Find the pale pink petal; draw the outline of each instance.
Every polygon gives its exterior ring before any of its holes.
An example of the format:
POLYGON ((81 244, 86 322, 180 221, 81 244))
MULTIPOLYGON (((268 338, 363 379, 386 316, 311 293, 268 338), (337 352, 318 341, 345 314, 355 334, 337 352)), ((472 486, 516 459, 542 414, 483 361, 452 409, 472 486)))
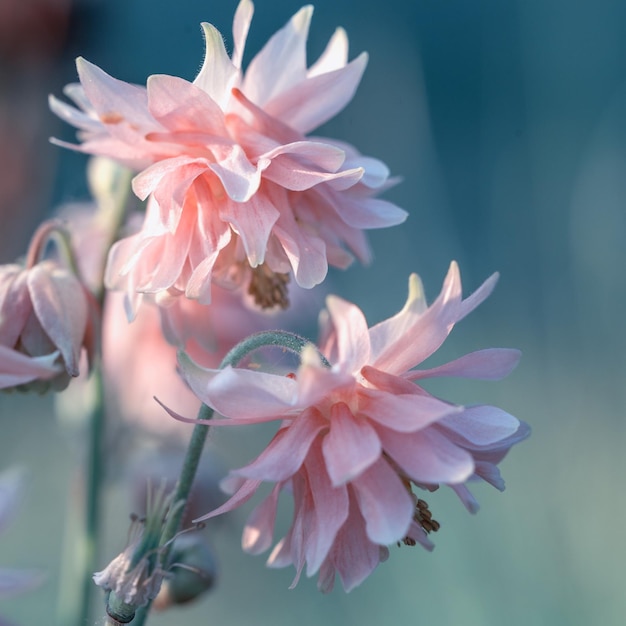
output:
POLYGON ((347 519, 349 508, 348 492, 345 485, 334 487, 331 483, 325 467, 325 462, 319 445, 314 443, 305 462, 305 466, 315 514, 315 520, 314 529, 307 541, 306 557, 307 565, 307 576, 312 576, 319 568, 326 557, 334 542, 339 529, 347 519))
POLYGON ((231 61, 225 49, 223 37, 216 28, 210 24, 203 22, 202 27, 205 39, 206 48, 205 57, 202 68, 193 83, 204 91, 217 103, 222 107, 225 107, 238 75, 238 69, 231 61))
POLYGON ((367 536, 372 542, 383 545, 388 545, 401 539, 405 536, 414 512, 414 505, 411 497, 396 473, 384 459, 380 458, 375 464, 371 466, 362 474, 352 480, 360 510, 365 520, 367 536))
POLYGON ((210 163, 209 167, 217 176, 220 180, 226 193, 236 202, 247 202, 257 191, 260 184, 262 171, 270 164, 269 160, 259 160, 255 166, 249 161, 245 152, 241 146, 234 145, 224 150, 224 156, 220 157, 218 163, 210 163))
POLYGON ((502 440, 516 433, 520 425, 519 420, 503 410, 493 406, 480 405, 466 408, 460 413, 444 417, 439 424, 459 435, 475 446, 487 446, 502 440))
MULTIPOLYGON (((344 67, 324 74, 314 76, 302 82, 288 85, 288 89, 274 90, 270 98, 266 96, 264 108, 267 113, 283 121, 301 133, 306 134, 323 124, 342 110, 352 99, 367 65, 368 57, 365 52, 344 67)), ((258 104, 263 104, 249 95, 246 89, 246 94, 258 104)))
POLYGON ((249 0, 240 0, 234 17, 233 26, 233 35, 234 45, 232 57, 232 63, 237 68, 241 67, 246 41, 248 33, 254 10, 253 3, 249 0))
POLYGON ((220 207, 220 216, 223 221, 229 223, 239 235, 243 244, 248 261, 251 267, 256 267, 264 262, 269 236, 279 216, 279 212, 271 203, 269 199, 261 193, 254 196, 244 203, 230 201, 226 198, 220 207))
POLYGON ((101 121, 106 124, 112 134, 116 134, 119 130, 121 121, 125 129, 133 125, 137 128, 136 133, 149 128, 155 130, 160 127, 149 114, 147 106, 147 92, 145 88, 134 85, 115 79, 99 68, 79 56, 76 62, 78 73, 87 98, 97 113, 101 121))
POLYGON ((248 501, 256 492, 262 481, 254 480, 246 480, 233 496, 224 504, 203 516, 193 520, 193 523, 201 522, 234 509, 248 501))
POLYGON ((458 316, 455 322, 459 321, 476 308, 493 292, 499 278, 499 274, 496 272, 491 276, 473 293, 462 301, 459 307, 458 316))
POLYGON ((77 376, 79 372, 79 361, 88 318, 87 302, 81 285, 73 274, 65 270, 50 269, 45 261, 29 270, 27 281, 33 307, 43 329, 60 351, 68 373, 72 376, 77 376))
POLYGON ((378 390, 361 389, 359 393, 359 413, 365 414, 371 420, 387 428, 403 433, 409 433, 423 429, 449 415, 460 412, 463 408, 449 404, 431 396, 412 394, 406 394, 396 395, 378 390))
POLYGON ((203 133, 220 135, 226 132, 224 125, 224 115, 222 110, 207 91, 202 89, 197 83, 191 83, 181 78, 165 75, 153 75, 148 78, 147 85, 148 106, 151 113, 163 126, 171 131, 181 132, 198 130, 203 133))
POLYGON ((413 394, 419 393, 419 389, 416 384, 405 378, 387 373, 370 366, 364 366, 360 372, 364 379, 380 390, 385 391, 389 393, 398 395, 413 394))
POLYGON ((51 94, 48 101, 51 111, 63 120, 71 125, 76 127, 84 131, 99 132, 103 131, 103 125, 101 121, 86 113, 77 109, 73 106, 66 103, 58 99, 51 94))
POLYGON ((302 465, 313 441, 322 430, 328 427, 328 422, 317 409, 311 408, 306 410, 297 417, 286 427, 280 430, 260 455, 251 463, 233 472, 237 475, 252 479, 271 481, 283 481, 293 476, 302 465))
MULTIPOLYGON (((340 216, 349 226, 359 229, 373 229, 389 227, 403 223, 408 216, 407 212, 388 201, 376 198, 366 198, 356 197, 352 199, 348 197, 342 197, 340 201, 340 216)), ((361 168, 361 171, 366 171, 361 168)))
POLYGON ((343 164, 345 160, 345 154, 344 150, 329 143, 308 140, 306 141, 295 141, 280 145, 262 154, 261 157, 273 160, 278 156, 283 155, 290 155, 301 159, 303 163, 307 163, 330 172, 336 172, 343 164))
POLYGON ((348 61, 348 40, 347 35, 344 29, 339 27, 334 32, 325 49, 318 59, 308 70, 307 76, 311 77, 333 71, 344 67, 348 61))
POLYGON ((336 296, 328 296, 326 305, 329 312, 335 329, 337 340, 338 358, 344 371, 353 373, 358 371, 368 360, 370 356, 370 344, 367 323, 364 315, 358 307, 336 296))
MULTIPOLYGON (((22 593, 35 587, 41 583, 44 577, 42 573, 31 571, 0 568, 0 597, 22 593)), ((7 626, 13 626, 7 622, 7 626)))
MULTIPOLYGON (((378 565, 381 559, 380 546, 376 543, 371 542, 365 530, 365 524, 354 497, 351 492, 350 497, 350 515, 338 533, 334 548, 328 559, 337 570, 341 579, 345 591, 349 592, 362 583, 378 565)), ((320 588, 325 591, 330 591, 334 577, 328 572, 326 563, 321 567, 320 578, 320 588)))
POLYGON ((504 491, 505 487, 505 483, 497 466, 491 463, 480 461, 475 461, 475 474, 493 486, 500 491, 504 491))
POLYGON ((474 464, 471 454, 453 443, 443 435, 432 428, 412 433, 401 433, 385 428, 377 428, 384 450, 407 474, 415 482, 426 484, 456 484, 464 482, 471 476, 474 470, 474 464))
POLYGON ((261 106, 265 105, 272 97, 290 88, 304 79, 306 75, 306 43, 313 7, 305 6, 293 16, 285 26, 271 37, 262 49, 252 60, 247 68, 242 90, 250 100, 261 106))
POLYGON ((0 345, 11 346, 15 345, 32 310, 32 306, 27 287, 27 272, 19 265, 5 265, 0 272, 0 345))
POLYGON ((286 377, 256 371, 227 367, 222 370, 213 370, 202 368, 196 364, 184 353, 179 353, 178 358, 182 376, 195 394, 205 403, 215 408, 218 412, 226 417, 247 419, 256 418, 277 419, 288 412, 295 404, 297 389, 297 382, 286 377))
POLYGON ((65 370, 59 362, 60 351, 56 351, 48 355, 33 357, 20 353, 0 344, 0 389, 10 388, 19 385, 28 383, 38 379, 46 380, 54 377, 65 370))
POLYGON ((317 237, 306 233, 291 219, 287 225, 280 217, 274 229, 274 233, 279 240, 286 254, 293 269, 296 281, 302 288, 309 289, 323 282, 328 270, 328 262, 326 256, 326 247, 324 241, 317 237))
POLYGON ((473 352, 440 366, 424 370, 412 370, 403 375, 406 379, 416 381, 424 378, 449 376, 485 380, 499 380, 507 376, 517 365, 521 357, 521 352, 514 349, 494 348, 473 352))
POLYGON ((330 432, 323 440, 323 453, 328 473, 333 486, 336 487, 352 480, 377 461, 381 454, 381 444, 375 429, 364 419, 353 416, 348 406, 342 402, 332 405, 331 411, 330 432))
POLYGON ((259 554, 270 548, 273 538, 273 536, 278 498, 282 485, 278 482, 270 493, 252 512, 248 518, 242 537, 242 546, 243 550, 251 554, 259 554))
POLYGON ((464 484, 456 484, 450 486, 455 492, 462 502, 465 507, 469 512, 473 514, 477 513, 480 507, 477 501, 473 495, 469 490, 464 484))
POLYGON ((372 359, 370 364, 377 368, 391 373, 400 374, 414 367, 436 351, 444 341, 459 317, 458 313, 461 296, 461 283, 457 264, 452 262, 440 295, 426 311, 419 313, 422 307, 421 284, 411 284, 409 299, 403 310, 397 315, 370 329, 370 336, 372 344, 372 359))

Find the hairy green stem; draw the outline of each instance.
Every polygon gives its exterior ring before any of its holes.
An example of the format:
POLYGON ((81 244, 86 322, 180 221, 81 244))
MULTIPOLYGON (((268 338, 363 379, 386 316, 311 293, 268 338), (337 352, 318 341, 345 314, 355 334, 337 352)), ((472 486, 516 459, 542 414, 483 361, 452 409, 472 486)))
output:
MULTIPOLYGON (((162 545, 167 544, 161 559, 162 566, 166 568, 173 539, 180 529, 184 513, 209 429, 209 425, 196 424, 193 431, 172 501, 173 503, 182 502, 181 506, 168 517, 162 536, 162 545)), ((295 334, 284 331, 265 331, 250 336, 235 346, 224 358, 220 366, 220 370, 229 365, 235 367, 247 356, 260 348, 272 346, 279 347, 300 355, 305 346, 312 345, 310 341, 295 334)), ((150 609, 150 605, 137 609, 133 622, 133 626, 143 626, 146 620, 150 609)), ((210 420, 214 413, 213 409, 203 404, 199 410, 198 419, 204 421, 210 420)), ((329 368, 330 365, 324 356, 318 353, 324 365, 329 368)))

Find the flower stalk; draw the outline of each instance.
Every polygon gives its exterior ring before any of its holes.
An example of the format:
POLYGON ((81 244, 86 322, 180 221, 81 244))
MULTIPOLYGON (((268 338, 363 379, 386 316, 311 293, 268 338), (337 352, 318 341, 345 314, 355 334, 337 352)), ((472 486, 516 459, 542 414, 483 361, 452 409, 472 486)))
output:
MULTIPOLYGON (((180 531, 183 517, 209 429, 209 424, 198 423, 194 428, 176 487, 171 497, 172 509, 165 521, 160 544, 163 549, 158 551, 159 556, 154 565, 167 571, 169 563, 169 554, 175 537, 180 531)), ((279 347, 296 354, 300 355, 306 346, 312 346, 311 342, 296 334, 284 331, 264 331, 250 336, 235 346, 223 359, 220 369, 230 366, 235 367, 246 357, 257 350, 266 347, 279 347)), ((147 618, 151 602, 143 606, 135 606, 122 601, 112 590, 107 600, 107 612, 110 618, 117 619, 119 623, 127 623, 131 621, 137 626, 143 626, 147 618), (127 622, 119 622, 119 616, 130 617, 127 622)), ((213 416, 214 410, 203 403, 196 419, 207 423, 213 416)), ((133 556, 131 564, 137 564, 145 555, 145 546, 140 545, 133 556)), ((331 367, 323 355, 318 354, 325 366, 331 367)))

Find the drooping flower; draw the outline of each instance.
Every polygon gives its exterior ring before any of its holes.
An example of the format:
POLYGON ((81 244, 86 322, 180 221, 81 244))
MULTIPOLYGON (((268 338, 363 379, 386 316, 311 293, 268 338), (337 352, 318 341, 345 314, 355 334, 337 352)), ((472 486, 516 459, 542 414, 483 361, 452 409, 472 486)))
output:
POLYGON ((441 376, 496 380, 506 376, 518 362, 520 352, 510 349, 490 349, 474 352, 438 367, 413 370, 440 347, 456 323, 479 305, 492 292, 497 276, 492 276, 475 292, 463 300, 458 266, 452 263, 439 297, 428 308, 418 276, 410 276, 408 301, 398 314, 368 329, 363 313, 354 305, 334 296, 327 299, 328 313, 321 350, 332 366, 324 367, 316 348, 305 348, 299 369, 289 377, 230 367, 215 371, 197 366, 184 353, 179 357, 182 373, 195 394, 224 417, 212 420, 214 425, 282 421, 279 430, 263 452, 248 465, 232 472, 228 481, 235 494, 224 505, 200 519, 205 519, 235 508, 253 496, 263 482, 275 483, 271 493, 252 512, 243 534, 243 549, 256 554, 272 546, 278 497, 282 490, 292 491, 294 502, 293 520, 287 535, 276 544, 267 563, 272 567, 294 565, 297 571, 294 586, 306 563, 308 577, 319 572, 318 588, 326 591, 332 588, 337 571, 346 590, 356 587, 388 556, 388 545, 399 542, 433 549, 428 534, 439 527, 419 491, 450 485, 472 513, 478 508, 465 483, 476 476, 503 490, 504 486, 497 465, 512 445, 529 435, 528 427, 496 406, 458 406, 429 394, 420 384, 423 379, 441 376))
POLYGON ((31 243, 25 267, 15 264, 0 266, 0 388, 36 389, 42 392, 50 387, 60 391, 68 385, 71 377, 78 376, 81 351, 85 348, 90 362, 94 356, 96 343, 95 330, 97 306, 92 296, 70 268, 56 259, 43 257, 50 237, 60 226, 54 222, 46 222, 36 232, 31 243))
POLYGON ((390 185, 388 168, 379 160, 361 155, 348 144, 307 135, 343 109, 352 98, 368 61, 365 52, 349 63, 346 32, 339 28, 316 63, 306 68, 306 41, 313 7, 304 7, 268 41, 243 73, 241 64, 254 6, 250 0, 241 0, 234 18, 232 59, 227 55, 221 34, 211 24, 202 24, 207 47, 204 63, 194 82, 166 75, 151 75, 145 88, 119 81, 83 59, 76 61, 81 84, 67 86, 66 93, 79 108, 51 98, 51 106, 55 113, 80 130, 77 150, 111 157, 139 171, 132 184, 136 195, 149 201, 142 231, 115 244, 108 258, 107 286, 146 294, 168 290, 208 304, 211 282, 244 284, 261 307, 286 306, 285 286, 290 273, 301 287, 310 288, 324 280, 329 264, 345 268, 355 256, 365 262, 371 256, 362 230, 399 224, 407 214, 391 203, 372 196, 390 185))

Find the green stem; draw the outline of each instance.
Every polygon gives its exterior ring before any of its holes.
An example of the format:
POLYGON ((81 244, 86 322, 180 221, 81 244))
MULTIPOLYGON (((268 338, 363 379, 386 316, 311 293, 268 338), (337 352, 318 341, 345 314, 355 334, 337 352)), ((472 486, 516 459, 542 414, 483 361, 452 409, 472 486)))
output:
MULTIPOLYGON (((194 428, 176 487, 172 503, 180 502, 184 503, 168 517, 162 536, 161 545, 167 545, 162 554, 161 567, 166 568, 173 539, 180 529, 188 499, 196 473, 209 429, 209 425, 197 424, 194 428)), ((229 365, 235 367, 249 354, 263 347, 273 346, 282 348, 300 355, 305 346, 312 345, 311 342, 300 336, 284 331, 265 331, 250 336, 235 346, 224 358, 220 366, 220 370, 229 365)), ((147 618, 150 608, 150 604, 137 609, 133 622, 133 626, 143 626, 147 618)), ((213 409, 203 404, 199 410, 198 419, 204 421, 210 420, 214 413, 213 409)), ((324 365, 329 368, 331 366, 322 354, 318 353, 324 365)), ((139 561, 135 557, 132 561, 139 561)))
MULTIPOLYGON (((101 364, 97 362, 92 369, 93 399, 88 427, 87 457, 86 461, 83 506, 83 522, 73 535, 66 537, 67 544, 65 550, 58 610, 58 623, 64 626, 72 624, 83 626, 90 623, 90 601, 94 588, 92 575, 98 568, 98 542, 100 526, 100 507, 105 465, 103 442, 105 425, 104 391, 101 364), (77 595, 81 601, 76 602, 77 595)), ((118 238, 124 222, 130 193, 132 173, 125 168, 118 168, 110 193, 111 197, 110 212, 106 221, 108 235, 102 249, 106 252, 118 238)), ((78 269, 67 231, 57 225, 56 229, 61 243, 60 247, 72 269, 79 275, 78 269)), ((104 279, 105 255, 102 260, 102 278, 95 294, 101 312, 105 299, 104 279)))

